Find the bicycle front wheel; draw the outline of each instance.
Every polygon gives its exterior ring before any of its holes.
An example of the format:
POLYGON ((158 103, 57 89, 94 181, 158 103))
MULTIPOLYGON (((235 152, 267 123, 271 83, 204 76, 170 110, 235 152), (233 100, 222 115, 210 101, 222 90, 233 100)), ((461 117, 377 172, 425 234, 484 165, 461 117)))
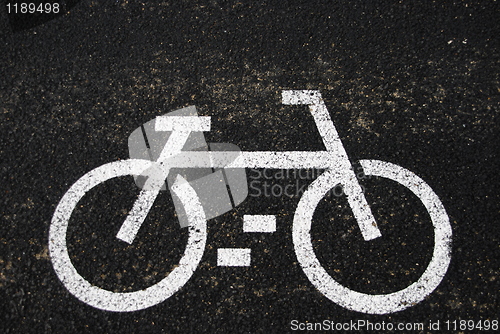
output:
POLYGON ((187 246, 178 266, 166 277, 154 285, 143 290, 131 292, 112 292, 92 285, 77 272, 70 259, 66 242, 66 236, 70 217, 77 204, 87 192, 99 184, 116 177, 131 175, 140 175, 151 166, 151 161, 130 159, 105 164, 87 173, 71 186, 59 203, 52 219, 49 232, 49 252, 55 272, 67 290, 80 300, 89 305, 99 309, 117 312, 135 311, 147 308, 162 302, 179 290, 190 278, 196 269, 203 255, 205 248, 207 233, 205 214, 194 189, 186 182, 178 182, 177 187, 171 187, 176 193, 185 209, 190 225, 187 246))
POLYGON ((360 162, 366 175, 383 177, 397 182, 409 189, 418 197, 425 207, 429 214, 434 228, 434 248, 432 258, 428 266, 418 281, 403 289, 392 293, 375 295, 358 292, 341 285, 330 276, 320 263, 314 251, 311 240, 311 223, 315 209, 320 201, 330 189, 341 183, 334 172, 328 170, 318 177, 306 190, 300 200, 295 213, 293 225, 293 242, 298 261, 306 275, 315 287, 328 298, 341 306, 354 311, 373 314, 382 314, 391 313, 403 310, 418 303, 435 290, 442 280, 448 268, 451 258, 451 240, 452 232, 448 217, 444 207, 436 194, 422 179, 407 169, 391 163, 375 160, 362 160, 360 162))

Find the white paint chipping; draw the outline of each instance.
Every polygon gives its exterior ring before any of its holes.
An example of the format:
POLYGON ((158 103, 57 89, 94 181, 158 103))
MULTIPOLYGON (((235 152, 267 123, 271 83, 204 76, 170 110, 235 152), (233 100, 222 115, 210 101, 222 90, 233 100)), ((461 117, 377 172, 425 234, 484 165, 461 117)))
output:
MULTIPOLYGON (((49 251, 56 274, 68 291, 87 304, 100 309, 119 312, 137 311, 160 303, 175 293, 189 280, 204 254, 207 233, 205 213, 194 188, 179 175, 171 189, 181 201, 189 221, 189 237, 185 252, 178 266, 166 277, 158 283, 144 290, 126 293, 116 293, 93 286, 81 276, 71 262, 66 243, 66 235, 71 214, 84 195, 95 186, 112 178, 128 175, 147 175, 148 179, 132 209, 117 235, 120 240, 132 243, 172 167, 248 168, 266 168, 289 169, 311 168, 326 169, 309 187, 300 200, 295 213, 292 234, 295 251, 299 262, 309 280, 329 299, 345 308, 358 312, 382 314, 400 311, 421 301, 437 287, 446 273, 451 257, 451 227, 445 209, 437 196, 425 182, 410 171, 391 163, 373 160, 360 161, 366 175, 372 175, 391 179, 410 189, 422 202, 428 211, 434 227, 435 245, 431 261, 419 280, 406 288, 390 294, 376 295, 365 294, 343 287, 329 275, 319 262, 314 252, 310 233, 312 217, 319 202, 327 192, 338 184, 342 184, 364 240, 370 240, 381 236, 380 232, 352 168, 342 143, 319 92, 320 91, 282 91, 283 104, 307 104, 325 144, 327 152, 241 152, 235 157, 235 152, 180 152, 191 131, 208 131, 210 127, 210 117, 175 116, 157 117, 155 130, 160 131, 173 131, 156 162, 130 159, 106 164, 91 171, 79 179, 65 194, 58 205, 51 222, 49 234, 49 251)), ((222 266, 251 266, 251 248, 220 248, 217 254, 217 265, 222 266)), ((276 231, 276 217, 271 215, 245 215, 243 228, 245 232, 271 233, 276 231)))
POLYGON ((311 168, 326 169, 336 164, 338 160, 333 152, 321 151, 317 152, 311 151, 290 151, 286 152, 264 151, 240 152, 227 152, 219 151, 201 152, 191 151, 189 152, 180 152, 172 158, 165 161, 164 166, 180 168, 248 168, 293 169, 311 168))
POLYGON ((361 187, 353 171, 347 154, 325 104, 319 91, 313 90, 291 90, 282 92, 282 100, 284 104, 308 104, 309 108, 327 151, 332 153, 336 159, 329 169, 341 172, 343 176, 337 181, 344 186, 344 191, 348 198, 349 203, 365 240, 371 240, 382 236, 379 230, 370 208, 367 203, 361 187))
POLYGON ((148 175, 146 182, 126 219, 117 234, 117 238, 131 245, 144 221, 160 191, 170 171, 170 166, 163 166, 162 162, 170 159, 174 156, 179 153, 187 140, 191 132, 185 131, 172 132, 169 138, 157 161, 151 164, 151 167, 141 175, 148 175))
POLYGON ((190 131, 195 132, 210 131, 211 124, 211 120, 210 116, 159 116, 156 118, 155 129, 157 131, 190 131))
POLYGON ((251 249, 247 248, 219 248, 217 251, 217 266, 250 266, 251 262, 251 249))
POLYGON ((243 215, 243 232, 268 233, 272 233, 276 231, 276 217, 273 215, 243 215))
POLYGON ((310 231, 312 218, 317 205, 326 192, 331 189, 331 185, 337 183, 336 176, 333 172, 327 171, 312 183, 301 198, 295 213, 292 236, 297 258, 302 268, 309 279, 327 298, 345 308, 359 312, 375 314, 384 314, 400 311, 421 301, 437 287, 446 273, 451 257, 451 227, 445 210, 437 195, 433 191, 424 181, 410 171, 391 163, 374 160, 362 160, 361 163, 366 175, 378 176, 390 179, 399 183, 411 190, 423 203, 430 215, 434 228, 435 236, 434 240, 435 244, 432 258, 424 273, 419 280, 406 288, 390 294, 373 295, 362 293, 346 288, 334 280, 325 270, 316 257, 311 241, 310 231))
POLYGON ((188 242, 183 256, 178 265, 168 276, 156 284, 146 289, 134 292, 118 293, 102 289, 92 285, 79 274, 70 259, 66 243, 66 235, 71 214, 82 197, 95 186, 112 178, 129 175, 139 175, 151 165, 151 161, 130 159, 106 164, 95 169, 86 174, 75 183, 62 198, 57 207, 51 222, 49 234, 49 251, 55 272, 68 291, 83 302, 96 308, 109 311, 122 312, 135 311, 147 308, 162 302, 179 290, 189 279, 198 266, 204 252, 207 232, 203 209, 193 189, 188 183, 178 179, 173 189, 184 205, 188 216, 192 221, 189 230, 188 242))

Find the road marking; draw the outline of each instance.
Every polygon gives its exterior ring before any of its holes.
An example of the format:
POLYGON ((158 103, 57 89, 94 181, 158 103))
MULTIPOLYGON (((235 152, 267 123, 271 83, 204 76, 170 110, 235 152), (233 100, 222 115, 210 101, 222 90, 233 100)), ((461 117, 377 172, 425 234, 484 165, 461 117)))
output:
POLYGON ((219 248, 217 251, 217 266, 250 266, 251 262, 251 249, 247 248, 219 248))
POLYGON ((412 306, 421 301, 437 287, 443 278, 448 268, 451 258, 451 242, 452 230, 444 207, 438 197, 428 185, 414 173, 397 165, 386 162, 374 160, 361 160, 360 162, 366 175, 378 176, 395 181, 411 190, 420 200, 428 211, 434 227, 434 249, 433 256, 427 268, 418 281, 403 289, 392 293, 376 295, 361 293, 343 286, 333 279, 322 266, 315 254, 312 243, 310 234, 312 218, 316 207, 319 202, 332 186, 338 183, 337 176, 331 171, 326 171, 310 185, 300 200, 295 213, 292 236, 297 258, 304 272, 314 286, 329 299, 341 306, 354 311, 373 314, 385 314, 400 311, 412 306))
POLYGON ((273 215, 243 215, 243 231, 245 232, 268 233, 272 233, 276 231, 276 217, 273 215))
POLYGON ((194 131, 192 132, 210 131, 211 121, 210 116, 156 116, 155 130, 158 131, 194 131))
POLYGON ((196 269, 204 253, 207 233, 205 216, 201 205, 193 188, 179 177, 172 188, 180 199, 186 209, 186 213, 191 220, 187 245, 184 254, 176 268, 162 280, 156 284, 143 290, 121 293, 105 290, 91 284, 77 272, 71 261, 66 243, 66 235, 71 214, 82 197, 95 186, 112 178, 129 175, 139 175, 151 165, 150 161, 129 159, 105 164, 84 175, 68 190, 59 203, 52 219, 49 234, 49 252, 55 272, 67 290, 84 303, 99 309, 117 312, 127 312, 141 310, 163 302, 180 289, 190 278, 196 269))
POLYGON ((317 127, 327 151, 335 153, 336 160, 334 165, 329 168, 343 171, 344 177, 338 182, 343 185, 350 205, 359 227, 365 240, 371 240, 380 237, 381 234, 370 208, 366 200, 360 185, 353 171, 347 154, 338 133, 320 93, 318 90, 282 90, 282 100, 283 104, 296 105, 308 105, 317 127), (336 166, 340 165, 340 169, 336 166))
MULTIPOLYGON (((314 286, 330 300, 352 311, 376 314, 384 314, 400 311, 421 301, 439 285, 447 270, 451 259, 451 228, 447 214, 438 197, 424 181, 410 171, 391 163, 374 160, 360 160, 366 175, 380 176, 395 181, 411 190, 421 201, 428 211, 434 227, 434 252, 430 263, 418 281, 399 291, 387 294, 375 295, 361 293, 342 286, 332 278, 322 266, 313 249, 310 230, 315 209, 326 193, 339 183, 343 185, 350 205, 365 241, 380 237, 380 232, 353 172, 347 155, 319 91, 283 91, 283 104, 308 104, 328 152, 244 152, 227 165, 224 161, 230 161, 228 152, 187 153, 183 155, 180 151, 191 131, 206 131, 210 129, 210 117, 173 117, 157 119, 157 131, 174 131, 177 136, 171 136, 161 152, 157 162, 133 159, 106 164, 91 171, 79 179, 62 198, 55 211, 49 230, 49 249, 55 272, 65 287, 81 301, 99 309, 121 312, 140 310, 160 303, 177 291, 189 280, 202 258, 206 242, 206 216, 195 189, 182 177, 178 176, 171 188, 181 201, 189 221, 189 237, 185 252, 178 265, 169 275, 153 286, 139 291, 124 293, 112 292, 92 285, 81 276, 71 262, 66 243, 66 235, 71 214, 85 193, 97 185, 115 177, 130 175, 145 175, 149 177, 137 201, 118 234, 119 239, 131 243, 172 167, 180 167, 181 162, 192 168, 207 166, 211 167, 276 168, 305 168, 309 166, 326 169, 308 188, 299 201, 294 218, 292 236, 297 258, 304 272, 314 286)), ((219 248, 217 252, 217 266, 251 266, 251 248, 219 248)), ((245 232, 271 233, 276 231, 276 218, 272 215, 245 215, 243 228, 245 232)))
POLYGON ((190 134, 187 130, 183 132, 177 132, 169 137, 164 149, 163 149, 157 162, 152 163, 151 168, 141 174, 148 176, 143 188, 129 213, 117 234, 117 238, 132 245, 133 241, 155 201, 170 171, 170 168, 161 166, 161 163, 169 159, 179 153, 187 140, 190 134))

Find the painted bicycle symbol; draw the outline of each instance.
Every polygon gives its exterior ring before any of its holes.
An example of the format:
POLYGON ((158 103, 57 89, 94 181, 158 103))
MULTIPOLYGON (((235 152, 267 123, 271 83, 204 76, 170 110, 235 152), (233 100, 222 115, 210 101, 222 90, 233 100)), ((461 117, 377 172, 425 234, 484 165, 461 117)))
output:
MULTIPOLYGON (((190 278, 196 269, 204 253, 207 235, 207 214, 195 189, 183 176, 177 175, 170 189, 179 200, 184 211, 189 231, 189 235, 186 248, 178 266, 166 277, 157 283, 143 290, 131 292, 113 292, 94 286, 81 276, 71 262, 66 243, 66 236, 71 215, 81 199, 89 190, 110 179, 128 175, 147 177, 139 195, 116 237, 128 243, 133 243, 136 235, 170 173, 173 168, 223 168, 324 169, 323 173, 310 184, 300 199, 294 215, 292 234, 294 249, 299 263, 312 284, 330 300, 345 308, 359 312, 378 314, 397 312, 418 303, 435 290, 445 275, 451 259, 451 241, 452 231, 447 214, 439 198, 426 182, 410 171, 392 163, 376 160, 361 160, 360 164, 366 176, 377 176, 395 181, 407 188, 418 197, 428 212, 434 228, 434 246, 432 258, 424 272, 418 280, 402 290, 386 294, 368 294, 355 291, 341 285, 330 276, 319 261, 313 249, 310 231, 314 212, 321 199, 333 188, 341 184, 364 239, 369 240, 382 236, 356 177, 346 152, 319 91, 309 90, 283 90, 281 103, 289 105, 308 105, 327 151, 289 151, 285 152, 269 151, 243 152, 213 151, 181 151, 192 132, 210 131, 210 116, 160 116, 155 119, 155 132, 169 131, 170 135, 156 160, 142 159, 130 159, 107 163, 87 173, 74 183, 61 199, 52 218, 49 234, 49 250, 55 272, 68 291, 85 303, 103 310, 121 312, 141 310, 163 302, 180 289, 190 278)), ((244 220, 244 229, 263 232, 275 230, 275 217, 263 215, 245 215, 244 220)), ((250 256, 246 249, 219 249, 218 265, 246 265, 250 256)))

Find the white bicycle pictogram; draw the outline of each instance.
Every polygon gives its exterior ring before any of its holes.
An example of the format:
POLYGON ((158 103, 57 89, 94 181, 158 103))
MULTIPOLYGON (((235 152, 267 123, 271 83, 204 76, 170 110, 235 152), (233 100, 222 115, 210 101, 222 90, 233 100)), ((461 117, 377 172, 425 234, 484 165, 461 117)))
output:
POLYGON ((155 131, 171 131, 170 135, 157 161, 130 159, 107 163, 87 173, 74 183, 61 199, 52 218, 49 234, 49 252, 56 274, 70 293, 85 303, 103 310, 121 312, 141 310, 163 302, 180 289, 190 278, 196 269, 204 253, 207 235, 207 226, 205 213, 195 190, 181 175, 177 177, 171 189, 182 203, 189 222, 189 235, 186 248, 178 266, 161 281, 143 290, 131 292, 112 292, 93 285, 80 275, 70 260, 66 243, 66 235, 71 214, 84 195, 92 188, 112 178, 130 175, 148 175, 147 180, 132 208, 116 237, 131 244, 160 191, 171 168, 223 168, 324 169, 323 173, 310 184, 300 199, 294 214, 292 236, 296 256, 304 272, 313 285, 330 300, 345 308, 362 313, 382 314, 400 311, 418 303, 435 290, 442 280, 448 268, 451 258, 451 241, 452 231, 446 211, 439 198, 427 183, 410 171, 393 163, 376 160, 360 160, 360 164, 366 176, 377 176, 395 181, 407 188, 418 197, 428 212, 434 228, 434 246, 432 258, 424 272, 417 281, 403 289, 392 293, 375 295, 358 292, 341 285, 330 276, 320 263, 314 251, 310 234, 313 215, 320 200, 335 186, 342 185, 350 206, 365 240, 375 239, 381 235, 346 152, 319 91, 311 90, 283 90, 281 103, 289 105, 308 105, 327 151, 262 151, 233 153, 220 151, 196 152, 181 151, 190 133, 210 130, 210 116, 160 116, 156 118, 155 131))

